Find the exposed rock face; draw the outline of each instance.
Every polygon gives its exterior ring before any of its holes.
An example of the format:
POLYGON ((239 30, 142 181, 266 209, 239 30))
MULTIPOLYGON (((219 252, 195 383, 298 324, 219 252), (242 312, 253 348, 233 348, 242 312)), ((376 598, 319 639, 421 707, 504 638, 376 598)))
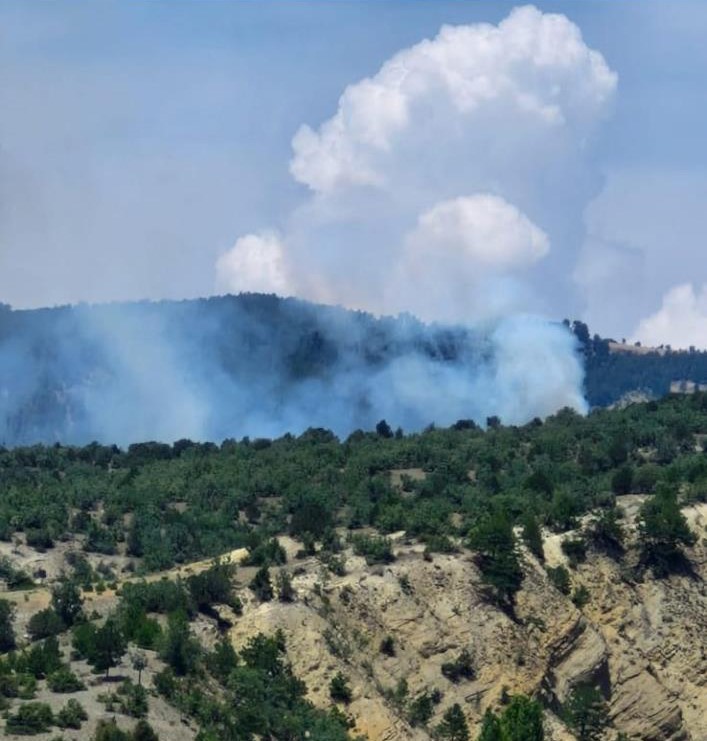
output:
MULTIPOLYGON (((498 708, 506 695, 520 692, 543 697, 549 709, 546 720, 548 739, 566 741, 574 738, 556 717, 573 686, 586 682, 598 684, 607 697, 613 729, 607 739, 622 731, 644 741, 700 741, 707 738, 707 599, 703 582, 706 562, 704 540, 689 553, 697 574, 694 579, 680 575, 660 582, 649 577, 638 583, 624 577, 625 568, 605 556, 593 553, 573 574, 573 585, 586 585, 591 599, 580 611, 550 584, 540 563, 525 553, 525 581, 518 598, 515 621, 486 601, 477 567, 468 552, 423 559, 422 546, 396 541, 397 561, 386 567, 369 567, 362 559, 347 553, 345 576, 333 576, 315 559, 296 562, 294 584, 299 599, 293 604, 259 604, 247 598, 243 615, 230 631, 236 647, 256 632, 283 629, 294 670, 306 682, 312 702, 329 707, 329 681, 340 670, 350 679, 354 697, 347 710, 356 722, 356 730, 374 741, 426 741, 432 737, 424 727, 410 727, 405 718, 401 679, 407 682, 407 698, 438 688, 444 695, 427 727, 433 728, 450 704, 461 703, 474 734, 487 707, 498 708), (473 658, 475 678, 452 683, 442 675, 442 664, 454 660, 465 648, 473 658), (386 635, 395 638, 395 656, 387 656, 378 649, 386 635)), ((697 532, 704 533, 707 505, 686 513, 697 532)), ((564 558, 551 537, 545 553, 553 566, 564 558)))

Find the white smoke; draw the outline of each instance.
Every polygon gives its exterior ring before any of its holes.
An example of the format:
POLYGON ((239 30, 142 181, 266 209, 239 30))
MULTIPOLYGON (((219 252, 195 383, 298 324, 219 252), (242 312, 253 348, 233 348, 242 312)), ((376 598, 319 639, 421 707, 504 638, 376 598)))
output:
POLYGON ((444 26, 437 36, 396 53, 372 76, 345 88, 335 114, 316 128, 303 124, 293 138, 292 176, 310 190, 310 197, 286 219, 277 242, 264 235, 242 236, 217 265, 219 289, 237 291, 256 287, 380 313, 412 312, 425 320, 485 327, 501 359, 512 356, 518 369, 536 363, 533 347, 543 341, 557 360, 542 359, 561 371, 551 377, 528 373, 539 393, 497 376, 486 392, 498 409, 507 408, 506 397, 513 387, 519 410, 511 415, 516 419, 561 406, 568 398, 575 407, 581 406, 581 378, 569 367, 576 363, 571 346, 550 337, 563 331, 556 327, 541 331, 538 321, 522 324, 535 339, 521 342, 517 333, 503 329, 508 318, 518 313, 543 313, 558 318, 573 311, 571 272, 583 236, 582 212, 597 189, 597 175, 588 155, 592 133, 610 107, 618 78, 598 52, 585 45, 578 27, 563 15, 546 14, 531 6, 516 9, 498 25, 444 26), (552 404, 545 398, 551 381, 552 404))
POLYGON ((686 283, 672 288, 664 295, 660 309, 640 322, 636 328, 633 340, 640 340, 643 344, 655 346, 667 343, 676 348, 686 349, 692 346, 702 348, 707 347, 707 282, 697 291, 692 284, 686 283))

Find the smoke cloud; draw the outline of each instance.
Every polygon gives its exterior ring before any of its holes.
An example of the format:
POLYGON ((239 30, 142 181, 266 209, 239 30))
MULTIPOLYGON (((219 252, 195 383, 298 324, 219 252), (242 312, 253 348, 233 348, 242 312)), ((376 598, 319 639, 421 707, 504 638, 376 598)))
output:
POLYGON ((491 415, 518 424, 567 406, 583 411, 582 368, 571 333, 544 318, 571 315, 575 295, 570 272, 584 238, 583 211, 601 183, 590 156, 593 133, 610 109, 617 79, 600 54, 586 46, 578 28, 565 17, 526 7, 517 9, 498 25, 444 26, 437 36, 396 53, 373 76, 346 87, 332 116, 317 126, 302 125, 293 137, 290 172, 303 191, 301 203, 278 223, 240 237, 215 263, 216 290, 244 295, 192 302, 81 307, 44 312, 0 311, 0 439, 7 444, 41 441, 126 443, 140 439, 219 439, 243 435, 269 437, 321 425, 343 436, 357 428, 369 429, 382 418, 409 431, 470 418, 482 423, 491 415), (365 312, 313 305, 249 292, 274 293, 365 312))
POLYGON ((558 326, 515 316, 563 316, 577 309, 571 275, 585 237, 582 214, 601 184, 589 154, 593 132, 610 110, 618 79, 600 54, 585 44, 578 28, 563 15, 546 14, 530 6, 516 9, 498 25, 444 26, 437 36, 394 54, 374 75, 346 87, 333 115, 318 126, 302 125, 293 137, 290 173, 310 194, 285 220, 276 234, 271 229, 241 237, 217 264, 217 287, 222 290, 266 289, 383 314, 410 311, 427 321, 455 323, 474 328, 489 338, 494 356, 506 370, 492 375, 458 367, 459 379, 445 378, 444 393, 469 400, 480 385, 495 407, 521 421, 569 403, 581 409, 581 377, 573 349, 558 326), (533 374, 535 347, 544 342, 544 361, 556 370, 551 375, 533 374))
POLYGON ((707 347, 707 284, 703 284, 698 291, 691 283, 676 286, 668 291, 663 298, 660 309, 640 322, 635 332, 634 340, 639 340, 645 344, 655 346, 668 343, 676 348, 685 349, 691 347, 707 347))

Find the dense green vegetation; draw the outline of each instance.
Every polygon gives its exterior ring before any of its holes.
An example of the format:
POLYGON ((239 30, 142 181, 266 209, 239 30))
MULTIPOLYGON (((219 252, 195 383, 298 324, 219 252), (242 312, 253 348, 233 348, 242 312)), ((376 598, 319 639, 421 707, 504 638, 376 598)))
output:
MULTIPOLYGON (((656 503, 646 509, 642 527, 647 549, 645 563, 663 569, 675 550, 690 543, 674 513, 679 501, 707 496, 707 456, 695 450, 696 436, 707 433, 707 394, 672 397, 619 411, 597 410, 585 418, 565 409, 543 423, 537 420, 523 427, 496 426, 485 431, 468 422, 409 436, 358 432, 341 442, 326 430, 312 429, 297 437, 288 435, 276 440, 227 440, 219 446, 181 441, 175 444, 139 443, 125 450, 94 444, 81 448, 58 446, 0 450, 0 537, 11 540, 17 533, 46 532, 54 543, 77 536, 84 550, 95 553, 126 552, 143 571, 156 570, 244 546, 252 550, 251 563, 264 566, 283 563, 284 553, 273 536, 287 532, 310 543, 331 541, 335 526, 351 529, 354 549, 372 563, 389 561, 393 556, 384 534, 400 530, 427 543, 431 551, 451 548, 450 537, 468 538, 478 552, 491 590, 500 602, 511 603, 520 575, 513 551, 511 525, 522 524, 525 540, 538 556, 537 528, 540 524, 561 532, 574 526, 580 514, 598 507, 599 517, 585 537, 598 547, 619 552, 622 546, 621 524, 612 505, 616 494, 657 492, 656 503), (354 531, 373 526, 383 537, 354 531), (401 471, 399 487, 391 480, 391 470, 401 471), (405 474, 413 469, 426 472, 423 477, 405 474)), ((31 628, 39 638, 71 625, 80 609, 75 586, 69 583, 54 595, 56 618, 45 613, 31 628)), ((78 581, 102 581, 80 558, 72 559, 78 581)), ((567 542, 566 549, 573 562, 582 560, 584 542, 567 542)), ((197 594, 223 587, 194 583, 197 594)), ((10 588, 22 587, 10 573, 6 580, 10 588)))
POLYGON ((610 352, 609 340, 596 335, 591 336, 587 325, 579 321, 565 323, 571 327, 580 344, 585 366, 585 394, 591 406, 606 406, 615 402, 628 392, 639 390, 659 398, 668 393, 672 382, 685 381, 707 385, 707 351, 691 348, 687 351, 673 350, 668 346, 640 354, 628 352, 610 352))
MULTIPOLYGON (((38 682, 65 696, 85 688, 60 649, 58 637, 71 636, 71 659, 85 659, 96 674, 107 676, 127 656, 137 673, 147 666, 142 650, 152 650, 166 668, 154 679, 157 691, 200 727, 199 741, 304 738, 321 741, 351 738, 346 709, 353 696, 349 677, 338 672, 329 683, 330 710, 316 709, 305 697, 306 689, 287 662, 283 635, 259 635, 236 651, 226 639, 208 650, 195 638, 192 622, 200 613, 219 620, 215 606, 227 606, 238 616, 242 606, 233 588, 234 566, 216 557, 233 548, 247 546, 253 594, 261 601, 294 599, 290 566, 278 536, 293 534, 302 544, 301 556, 318 555, 323 569, 341 574, 343 543, 373 567, 395 561, 392 532, 401 531, 426 544, 426 554, 471 549, 492 600, 514 619, 516 594, 524 578, 522 544, 543 562, 542 527, 565 534, 562 546, 572 570, 593 550, 629 561, 637 579, 649 568, 657 578, 690 568, 684 551, 696 541, 679 508, 685 503, 707 499, 707 394, 695 394, 581 416, 568 410, 518 428, 492 424, 486 431, 467 421, 413 435, 392 432, 382 421, 375 432, 358 431, 342 442, 326 430, 312 429, 300 436, 203 444, 183 440, 173 445, 138 443, 125 450, 110 446, 38 446, 0 451, 0 535, 8 541, 32 533, 32 548, 52 549, 71 539, 68 575, 52 585, 50 606, 35 613, 29 622, 30 645, 17 647, 11 602, 0 601, 0 670, 0 694, 6 708, 12 698, 24 701, 7 712, 7 729, 22 733, 81 726, 86 712, 70 698, 59 712, 34 700, 38 682), (121 581, 115 610, 105 618, 87 614, 82 589, 101 589, 116 576, 108 566, 91 567, 82 551, 99 554, 120 553, 132 558, 128 581, 121 581), (213 556, 211 567, 180 580, 141 581, 141 573, 213 556), (615 497, 632 493, 649 494, 638 515, 638 545, 628 536, 615 497)), ((425 691, 412 697, 403 679, 388 699, 414 725, 430 725, 439 738, 470 739, 462 709, 452 705, 431 725, 439 697, 425 691)), ((481 740, 543 739, 541 704, 516 695, 498 713, 485 716, 481 740)), ((144 722, 150 700, 139 675, 137 683, 126 680, 102 698, 107 708, 135 720, 131 735, 108 723, 99 727, 95 739, 155 738, 144 722)), ((603 699, 594 688, 579 688, 562 708, 566 722, 582 738, 596 738, 607 722, 603 699)), ((473 655, 463 650, 440 667, 443 676, 456 685, 476 678, 473 655)), ((588 594, 572 587, 570 570, 559 567, 547 571, 552 584, 581 606, 588 594)), ((9 560, 1 573, 8 589, 23 588, 34 575, 19 577, 9 560)), ((396 637, 386 636, 379 649, 386 658, 396 655, 396 637)), ((401 590, 412 588, 400 577, 401 590)))

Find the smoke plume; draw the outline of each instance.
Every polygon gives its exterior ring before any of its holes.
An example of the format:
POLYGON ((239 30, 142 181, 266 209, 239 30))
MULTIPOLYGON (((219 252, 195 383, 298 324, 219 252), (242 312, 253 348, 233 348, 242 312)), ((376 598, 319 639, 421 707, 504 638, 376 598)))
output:
POLYGON ((347 86, 330 118, 317 125, 302 125, 293 137, 290 173, 302 187, 301 204, 278 223, 241 236, 216 264, 216 289, 243 296, 192 302, 63 308, 50 312, 0 310, 0 433, 5 444, 39 441, 104 442, 272 436, 322 425, 342 436, 357 428, 369 429, 382 418, 409 431, 470 418, 482 423, 491 415, 516 424, 567 406, 583 411, 582 369, 571 334, 549 320, 574 312, 571 270, 584 237, 582 214, 600 179, 590 160, 592 135, 611 107, 617 79, 600 54, 586 46, 578 28, 565 17, 523 6, 497 25, 444 26, 437 36, 394 54, 373 76, 347 86), (354 310, 321 306, 254 293, 283 295, 354 310))

